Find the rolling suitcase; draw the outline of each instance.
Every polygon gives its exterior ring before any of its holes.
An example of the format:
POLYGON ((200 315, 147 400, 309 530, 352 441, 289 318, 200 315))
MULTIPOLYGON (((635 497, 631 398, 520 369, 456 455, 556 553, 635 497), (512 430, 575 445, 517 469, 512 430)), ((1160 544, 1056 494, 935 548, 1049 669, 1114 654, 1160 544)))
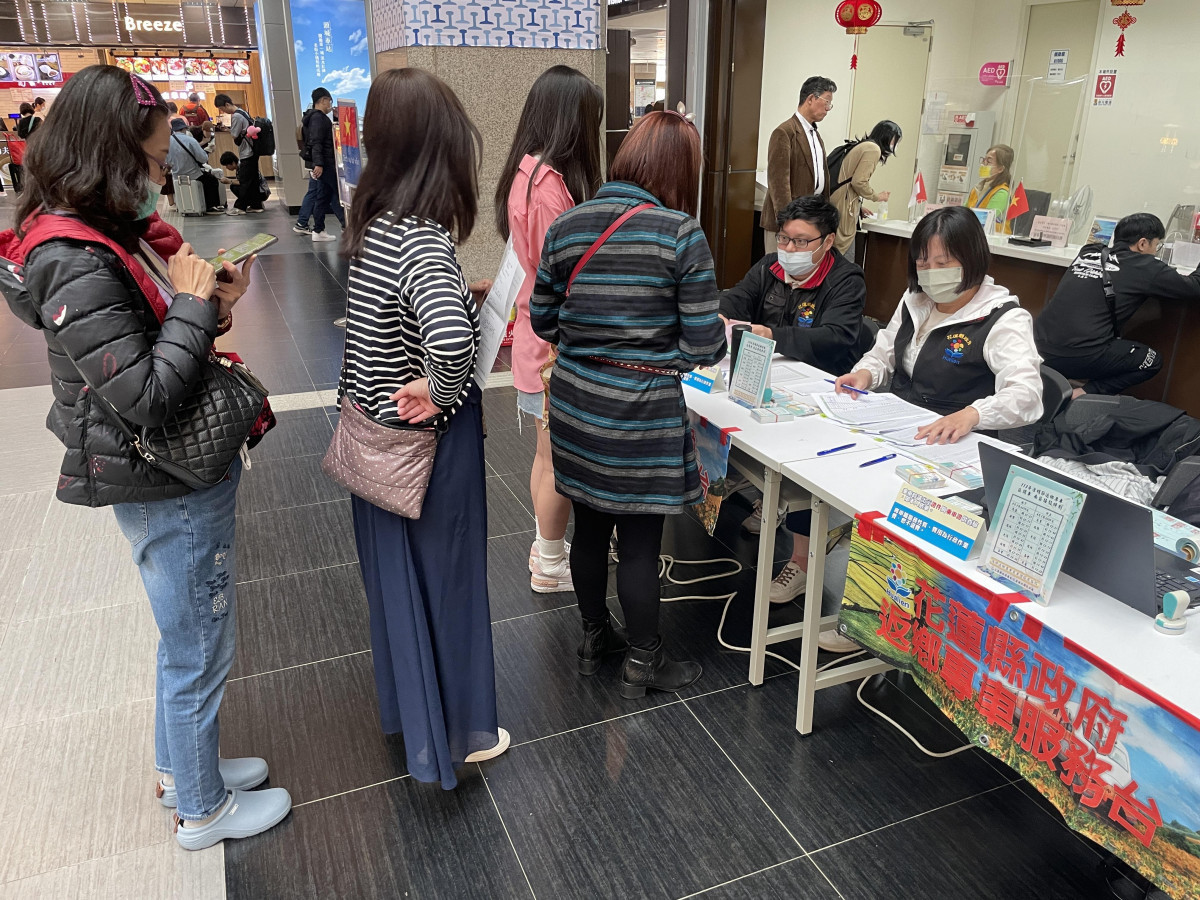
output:
POLYGON ((185 216, 202 216, 206 214, 205 200, 203 186, 199 181, 187 176, 176 176, 174 180, 176 202, 179 212, 185 216))

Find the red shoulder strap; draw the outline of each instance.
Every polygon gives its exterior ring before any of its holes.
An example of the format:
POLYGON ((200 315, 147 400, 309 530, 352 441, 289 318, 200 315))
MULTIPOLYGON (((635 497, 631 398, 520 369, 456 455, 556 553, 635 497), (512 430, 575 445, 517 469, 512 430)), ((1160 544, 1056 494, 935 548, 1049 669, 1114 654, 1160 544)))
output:
POLYGON ((583 255, 574 268, 569 278, 565 296, 570 297, 571 290, 577 276, 587 263, 607 240, 628 220, 637 213, 647 209, 654 208, 655 204, 647 202, 638 205, 628 210, 615 220, 600 236, 583 255))

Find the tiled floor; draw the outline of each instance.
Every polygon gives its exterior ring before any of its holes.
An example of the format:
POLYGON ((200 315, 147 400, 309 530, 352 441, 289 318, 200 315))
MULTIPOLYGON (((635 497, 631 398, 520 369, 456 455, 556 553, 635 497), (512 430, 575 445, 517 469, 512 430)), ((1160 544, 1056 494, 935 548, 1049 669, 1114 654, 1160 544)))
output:
MULTIPOLYGON (((588 680, 573 673, 578 623, 572 595, 531 593, 525 557, 534 531, 526 487, 534 435, 517 431, 512 388, 486 391, 490 587, 501 723, 513 733, 513 749, 492 763, 466 768, 454 793, 407 778, 402 740, 383 736, 378 727, 366 612, 345 494, 320 476, 319 461, 330 435, 342 332, 331 323, 342 312, 345 269, 333 248, 294 235, 284 215, 186 221, 184 233, 206 255, 264 229, 279 234, 222 345, 237 350, 279 397, 279 427, 256 452, 239 496, 239 648, 222 712, 223 753, 267 756, 274 784, 289 787, 298 806, 271 833, 195 855, 177 849, 150 788, 154 629, 128 550, 109 513, 53 503, 60 450, 42 425, 50 394, 39 337, 0 313, 0 416, 6 436, 0 458, 0 768, 0 897, 329 898, 683 898, 1096 898, 1104 895, 1094 851, 998 764, 977 750, 942 759, 928 757, 857 702, 853 683, 819 694, 816 732, 802 739, 793 729, 796 676, 784 663, 768 660, 768 683, 755 690, 746 683, 746 657, 718 645, 723 600, 680 601, 663 607, 664 630, 675 651, 705 664, 704 679, 684 693, 623 702, 615 688, 616 661, 588 680)), ((702 593, 740 592, 726 614, 721 637, 734 647, 747 644, 754 546, 738 528, 745 509, 731 503, 712 540, 687 518, 670 522, 665 551, 681 559, 737 557, 748 571, 699 587, 702 593)), ((910 686, 896 677, 867 685, 868 694, 935 752, 957 747, 960 737, 910 686)), ((796 620, 798 606, 773 610, 775 621, 796 620)), ((667 597, 697 590, 667 587, 667 597)))

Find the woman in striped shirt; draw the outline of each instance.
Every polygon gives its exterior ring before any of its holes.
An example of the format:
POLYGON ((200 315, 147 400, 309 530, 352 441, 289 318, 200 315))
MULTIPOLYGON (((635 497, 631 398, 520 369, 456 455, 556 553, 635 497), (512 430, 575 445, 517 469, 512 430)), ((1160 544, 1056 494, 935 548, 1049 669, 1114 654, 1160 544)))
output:
POLYGON ((674 692, 694 682, 702 673, 697 663, 672 661, 664 652, 659 634, 659 557, 665 517, 700 499, 700 478, 680 381, 681 373, 723 358, 725 343, 710 249, 695 217, 701 162, 700 138, 694 126, 676 111, 647 114, 627 135, 610 169, 611 180, 593 198, 560 216, 548 231, 530 309, 534 332, 557 346, 558 357, 550 386, 550 430, 557 489, 571 499, 576 525, 569 559, 585 632, 578 659, 581 674, 594 674, 602 657, 625 647, 626 636, 612 629, 606 604, 608 542, 615 526, 619 542, 618 593, 626 621, 628 646, 621 678, 622 696, 642 697, 648 688, 674 692), (638 210, 597 249, 599 237, 630 210, 638 210))
POLYGON ((435 76, 416 68, 388 70, 375 81, 367 99, 363 138, 368 155, 344 239, 343 253, 351 260, 345 359, 340 391, 351 395, 373 419, 415 423, 440 420, 447 428, 439 443, 420 519, 402 518, 353 496, 353 517, 359 558, 370 609, 373 657, 383 731, 403 734, 409 772, 415 779, 455 787, 457 766, 492 758, 507 749, 510 735, 498 728, 486 569, 486 494, 480 390, 472 378, 479 337, 476 305, 457 262, 453 243, 470 235, 477 211, 476 171, 481 138, 452 91, 435 76))

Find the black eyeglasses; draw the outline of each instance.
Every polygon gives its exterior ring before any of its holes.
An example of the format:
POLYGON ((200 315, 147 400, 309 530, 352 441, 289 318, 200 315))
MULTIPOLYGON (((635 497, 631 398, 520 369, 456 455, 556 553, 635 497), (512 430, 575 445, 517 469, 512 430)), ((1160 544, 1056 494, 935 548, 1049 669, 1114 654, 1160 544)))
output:
POLYGON ((790 246, 794 249, 800 250, 804 250, 813 245, 818 244, 823 241, 826 236, 824 235, 812 239, 800 238, 794 238, 782 232, 779 232, 775 235, 777 246, 782 248, 790 246))

